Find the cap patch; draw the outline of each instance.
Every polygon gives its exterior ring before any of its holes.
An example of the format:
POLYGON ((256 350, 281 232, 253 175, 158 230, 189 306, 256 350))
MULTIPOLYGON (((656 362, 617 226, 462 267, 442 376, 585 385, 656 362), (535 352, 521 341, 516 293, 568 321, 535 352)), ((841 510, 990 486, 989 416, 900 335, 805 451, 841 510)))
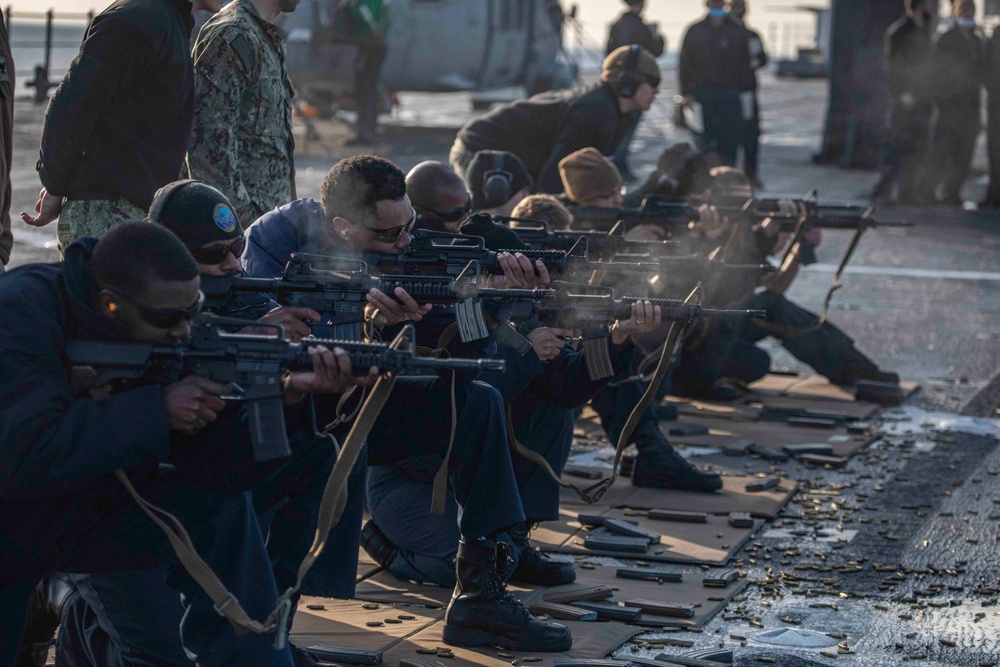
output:
POLYGON ((213 213, 213 218, 217 226, 225 232, 230 233, 234 231, 238 223, 236 218, 230 207, 222 203, 220 203, 215 206, 213 213))

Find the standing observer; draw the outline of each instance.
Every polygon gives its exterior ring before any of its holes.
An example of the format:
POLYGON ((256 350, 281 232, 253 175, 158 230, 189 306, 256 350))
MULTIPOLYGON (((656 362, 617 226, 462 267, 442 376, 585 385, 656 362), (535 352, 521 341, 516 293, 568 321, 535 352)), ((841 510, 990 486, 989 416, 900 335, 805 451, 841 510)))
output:
POLYGON ((178 177, 190 136, 194 104, 194 87, 189 37, 193 23, 190 0, 119 0, 93 19, 84 37, 79 54, 51 98, 43 122, 38 172, 43 186, 35 206, 36 216, 20 214, 26 223, 40 228, 59 218, 57 232, 60 254, 76 237, 99 237, 117 224, 143 218, 156 190, 178 177))
POLYGON ((187 158, 188 176, 220 189, 233 204, 243 225, 248 226, 266 212, 295 199, 294 142, 291 115, 292 86, 286 71, 284 31, 273 23, 278 15, 294 11, 300 0, 235 0, 208 21, 199 34, 193 51, 197 99, 187 158))
POLYGON ((744 70, 740 85, 741 101, 741 109, 744 113, 746 128, 742 142, 744 162, 744 172, 756 189, 762 189, 763 185, 759 178, 759 146, 761 131, 757 72, 767 64, 768 57, 760 34, 747 26, 745 18, 748 12, 747 0, 731 0, 730 17, 744 27, 749 55, 749 66, 744 70))
POLYGON ((882 176, 873 193, 873 199, 880 203, 916 204, 928 199, 921 188, 933 108, 933 46, 931 36, 932 22, 937 12, 937 0, 906 0, 904 16, 890 26, 886 33, 884 45, 886 77, 891 100, 887 131, 889 138, 882 157, 882 176))
POLYGON ((731 18, 725 6, 725 0, 706 0, 708 14, 705 19, 689 27, 683 40, 679 65, 679 83, 685 106, 690 108, 697 104, 701 110, 703 129, 700 141, 702 151, 715 152, 724 163, 731 166, 735 164, 738 150, 743 141, 746 125, 744 112, 741 103, 741 82, 750 66, 750 56, 745 27, 731 18))
POLYGON ((985 48, 982 35, 975 21, 976 6, 974 0, 956 0, 953 5, 954 26, 939 36, 934 49, 934 71, 933 78, 938 116, 929 164, 928 195, 939 203, 950 206, 962 206, 961 188, 969 172, 976 142, 981 126, 981 89, 984 74, 985 48), (937 196, 939 187, 942 193, 937 196))

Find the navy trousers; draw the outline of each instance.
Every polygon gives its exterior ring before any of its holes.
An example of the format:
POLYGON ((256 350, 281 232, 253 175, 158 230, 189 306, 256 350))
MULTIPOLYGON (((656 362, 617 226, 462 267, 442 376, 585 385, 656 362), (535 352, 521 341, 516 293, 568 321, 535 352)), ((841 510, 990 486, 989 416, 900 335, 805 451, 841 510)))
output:
MULTIPOLYGON (((506 436, 503 402, 497 389, 476 380, 457 387, 458 424, 449 462, 449 481, 458 506, 458 524, 462 539, 469 541, 496 534, 513 525, 523 522, 525 517, 519 496, 506 436)), ((430 483, 442 460, 451 429, 451 409, 450 382, 435 376, 400 377, 381 416, 368 437, 368 462, 371 466, 396 464, 412 478, 430 483)))
MULTIPOLYGON (((374 521, 399 550, 388 570, 398 579, 433 583, 447 588, 455 585, 455 559, 460 533, 456 521, 459 509, 453 492, 449 491, 445 512, 439 515, 431 514, 432 485, 429 481, 411 476, 396 466, 377 466, 370 469, 367 493, 368 505, 374 521)), ((555 471, 561 474, 571 448, 574 411, 541 401, 518 429, 517 436, 522 444, 541 454, 555 471)), ((559 518, 559 487, 540 467, 513 453, 513 467, 519 495, 527 520, 532 522, 554 520, 559 518)), ((504 534, 498 539, 510 541, 504 534)))
MULTIPOLYGON (((140 571, 120 571, 92 574, 75 573, 70 575, 86 605, 78 604, 64 614, 58 641, 60 665, 127 665, 131 666, 194 665, 182 649, 176 631, 184 612, 176 594, 163 585, 164 567, 140 571)), ((263 534, 267 535, 267 552, 277 589, 282 592, 294 584, 299 564, 312 543, 317 519, 318 507, 326 480, 335 461, 333 447, 330 439, 301 434, 291 440, 294 456, 252 491, 253 505, 263 534)), ((356 570, 357 545, 354 541, 352 581, 356 570)))
MULTIPOLYGON (((166 562, 163 574, 168 587, 181 594, 186 610, 180 629, 183 645, 204 665, 292 665, 289 650, 273 650, 273 636, 249 635, 238 638, 228 622, 214 610, 212 602, 179 565, 164 535, 138 507, 122 486, 110 477, 85 492, 92 497, 78 499, 81 505, 93 507, 93 495, 100 496, 100 512, 82 512, 65 525, 53 526, 34 516, 31 505, 5 501, 0 509, 0 617, 0 665, 11 664, 19 648, 24 626, 27 596, 42 576, 53 571, 95 572, 144 569, 166 562)), ((133 480, 142 495, 181 519, 199 552, 253 618, 263 620, 276 604, 276 587, 248 492, 220 492, 175 481, 168 475, 133 480)), ((141 595, 144 591, 130 591, 129 595, 141 595)))

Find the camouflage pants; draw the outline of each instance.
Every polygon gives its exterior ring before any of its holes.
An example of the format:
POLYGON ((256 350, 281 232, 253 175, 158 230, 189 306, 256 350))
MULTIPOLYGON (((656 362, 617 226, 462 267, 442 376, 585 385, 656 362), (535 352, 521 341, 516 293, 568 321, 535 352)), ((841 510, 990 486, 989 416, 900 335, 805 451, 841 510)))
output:
POLYGON ((113 227, 125 222, 145 219, 147 212, 123 198, 115 200, 68 200, 64 202, 57 224, 58 249, 62 257, 66 247, 79 237, 101 237, 113 227))

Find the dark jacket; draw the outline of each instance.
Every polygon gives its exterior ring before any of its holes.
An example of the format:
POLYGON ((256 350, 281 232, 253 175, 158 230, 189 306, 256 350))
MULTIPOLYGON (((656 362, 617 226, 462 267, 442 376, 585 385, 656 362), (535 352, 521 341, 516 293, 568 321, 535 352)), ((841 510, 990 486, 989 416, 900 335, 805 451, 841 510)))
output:
POLYGON ((911 17, 905 16, 891 25, 886 33, 884 41, 884 53, 887 84, 890 94, 897 99, 907 93, 911 94, 919 102, 930 102, 933 89, 933 46, 930 31, 918 26, 911 17))
POLYGON ((978 30, 970 31, 956 26, 941 34, 935 44, 934 52, 935 86, 935 100, 941 111, 962 110, 968 113, 978 113, 981 101, 981 88, 984 80, 985 52, 984 42, 978 30))
POLYGON ((310 198, 297 200, 266 213, 247 229, 247 246, 243 256, 244 268, 248 275, 255 278, 271 278, 280 277, 292 253, 299 252, 324 255, 332 254, 333 246, 328 242, 325 230, 326 224, 320 202, 310 198))
POLYGON ((656 57, 662 56, 665 48, 665 40, 661 34, 654 32, 653 27, 643 22, 641 16, 632 12, 626 12, 610 27, 607 49, 608 54, 621 47, 637 44, 656 57))
POLYGON ((729 18, 723 19, 717 26, 709 17, 690 26, 683 39, 678 70, 681 95, 689 96, 699 89, 726 90, 742 90, 747 72, 751 67, 747 30, 739 23, 729 18))
POLYGON ((457 135, 469 151, 492 150, 510 151, 520 157, 535 180, 537 193, 560 193, 563 189, 557 166, 561 159, 582 148, 593 147, 607 155, 611 155, 635 122, 631 115, 621 113, 616 93, 606 82, 578 90, 551 91, 505 105, 466 124, 457 135))
POLYGON ((38 168, 42 184, 54 195, 77 199, 125 199, 146 210, 158 188, 178 178, 191 134, 194 99, 193 65, 189 49, 189 35, 193 24, 189 0, 119 0, 95 18, 88 29, 77 58, 51 99, 45 115, 38 168))
POLYGON ((64 346, 69 339, 126 340, 125 330, 96 311, 89 265, 94 239, 84 239, 67 249, 65 264, 27 264, 0 278, 0 479, 0 516, 7 510, 8 502, 50 504, 55 513, 65 502, 66 494, 113 482, 109 475, 116 469, 137 466, 156 471, 156 460, 169 455, 170 433, 160 385, 141 386, 113 394, 99 401, 76 395, 64 357, 64 346))
POLYGON ((10 209, 12 191, 10 177, 12 154, 13 116, 13 93, 15 85, 15 67, 12 57, 5 25, 0 25, 0 143, 0 195, 0 265, 6 265, 9 260, 13 242, 11 232, 10 209))

